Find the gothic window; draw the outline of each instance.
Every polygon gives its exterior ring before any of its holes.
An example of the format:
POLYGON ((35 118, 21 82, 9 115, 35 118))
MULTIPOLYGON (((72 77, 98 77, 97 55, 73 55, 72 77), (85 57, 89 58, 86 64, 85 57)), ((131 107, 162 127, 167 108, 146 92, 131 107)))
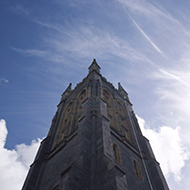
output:
POLYGON ((73 108, 74 104, 73 101, 70 101, 65 107, 63 111, 63 113, 61 117, 58 129, 56 133, 55 139, 52 149, 64 139, 64 137, 69 136, 71 132, 71 126, 72 116, 73 108))
POLYGON ((80 97, 80 101, 83 101, 85 99, 86 95, 86 89, 82 90, 82 91, 79 96, 80 97))
POLYGON ((113 127, 115 127, 114 112, 113 101, 113 97, 110 92, 106 89, 104 87, 103 92, 103 99, 107 104, 107 108, 108 118, 110 122, 110 126, 113 127))
POLYGON ((110 101, 111 98, 112 100, 112 96, 109 91, 108 93, 108 90, 104 89, 103 89, 103 97, 106 102, 110 101))
POLYGON ((118 114, 120 118, 122 121, 126 120, 126 116, 125 111, 126 111, 124 106, 119 100, 115 101, 117 102, 118 114))
POLYGON ((120 126, 122 133, 128 141, 131 141, 130 130, 129 131, 130 125, 129 120, 126 112, 127 112, 126 108, 125 107, 121 101, 119 100, 117 100, 116 103, 117 107, 118 125, 120 126))
POLYGON ((81 90, 81 91, 78 96, 77 99, 78 103, 77 114, 77 119, 79 119, 81 115, 82 104, 86 98, 86 89, 85 89, 81 90))
POLYGON ((115 144, 113 144, 113 151, 115 160, 121 164, 121 158, 119 149, 117 145, 115 144))
POLYGON ((143 180, 143 178, 142 174, 141 169, 137 161, 135 160, 133 160, 133 163, 136 175, 140 180, 143 180))
POLYGON ((66 106, 64 118, 62 124, 62 137, 63 139, 65 135, 69 135, 69 132, 70 128, 69 130, 70 125, 69 127, 71 120, 71 115, 73 106, 73 102, 71 102, 67 105, 69 106, 66 106))

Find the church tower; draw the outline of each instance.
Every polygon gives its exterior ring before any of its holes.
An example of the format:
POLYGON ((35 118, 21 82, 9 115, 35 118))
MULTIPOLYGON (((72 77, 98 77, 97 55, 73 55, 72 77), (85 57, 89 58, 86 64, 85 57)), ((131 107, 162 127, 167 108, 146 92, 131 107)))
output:
POLYGON ((62 95, 61 100, 57 107, 57 111, 52 121, 51 127, 47 136, 42 142, 35 159, 30 169, 24 184, 22 190, 169 190, 159 165, 154 156, 148 140, 142 135, 135 115, 133 111, 132 106, 127 93, 119 83, 117 89, 100 74, 100 67, 94 59, 90 66, 88 75, 72 90, 71 83, 62 95))

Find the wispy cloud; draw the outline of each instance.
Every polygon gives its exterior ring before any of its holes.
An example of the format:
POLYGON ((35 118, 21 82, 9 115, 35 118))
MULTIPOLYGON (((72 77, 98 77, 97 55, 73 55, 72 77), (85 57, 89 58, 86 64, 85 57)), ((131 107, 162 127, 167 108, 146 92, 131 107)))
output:
POLYGON ((148 36, 141 28, 133 19, 129 14, 128 14, 134 24, 141 33, 149 42, 154 48, 155 50, 164 56, 163 52, 159 49, 156 45, 148 36))
MULTIPOLYGON (((190 101, 190 78, 189 71, 188 67, 184 66, 180 67, 177 71, 177 68, 167 69, 160 69, 156 72, 153 72, 151 76, 155 81, 159 81, 159 84, 155 90, 155 92, 159 97, 160 100, 166 108, 168 105, 173 111, 178 112, 180 111, 179 115, 185 117, 190 117, 190 107, 189 109, 190 101)), ((157 103, 160 104, 160 103, 161 102, 157 103)))
MULTIPOLYGON (((181 78, 183 78, 185 77, 184 73, 182 74, 183 73, 179 74, 182 76, 178 76, 176 75, 180 73, 178 73, 174 74, 165 70, 161 69, 159 69, 160 73, 161 74, 157 73, 156 76, 157 78, 169 80, 173 80, 178 82, 182 84, 180 85, 185 85, 186 87, 190 87, 190 84, 181 78)), ((175 72, 177 71, 172 71, 175 72)))
POLYGON ((23 5, 19 4, 17 5, 13 8, 12 9, 13 11, 19 14, 24 14, 26 16, 30 15, 29 14, 29 12, 26 8, 25 9, 23 5))
POLYGON ((122 58, 125 60, 135 61, 135 62, 140 60, 149 62, 150 60, 140 52, 132 47, 127 41, 128 40, 125 41, 112 33, 109 32, 105 29, 106 30, 92 27, 94 26, 83 27, 85 26, 81 26, 76 29, 68 32, 67 31, 61 32, 57 35, 53 35, 52 37, 48 38, 46 38, 46 43, 53 49, 57 52, 67 52, 71 53, 71 51, 73 55, 76 55, 81 58, 88 57, 88 58, 105 56, 109 54, 122 58))
POLYGON ((31 56, 46 57, 49 53, 49 52, 45 50, 30 49, 25 50, 13 47, 12 48, 13 50, 26 56, 31 56))
POLYGON ((46 28, 55 30, 59 32, 63 31, 63 27, 59 26, 56 26, 56 24, 52 24, 44 22, 37 20, 34 21, 39 25, 43 27, 47 27, 46 28))
POLYGON ((63 62, 64 60, 64 59, 63 55, 59 54, 60 53, 54 52, 54 51, 50 49, 46 50, 47 49, 42 50, 34 49, 23 49, 12 47, 12 50, 16 51, 18 53, 22 54, 27 57, 33 56, 41 58, 45 60, 47 60, 55 62, 63 62))
POLYGON ((151 17, 155 15, 163 15, 163 13, 157 8, 148 2, 147 1, 135 0, 116 0, 119 2, 123 5, 127 7, 134 13, 138 14, 142 14, 148 17, 151 17))
POLYGON ((10 81, 5 78, 0 78, 0 83, 4 82, 2 83, 8 83, 10 81))
POLYGON ((58 33, 46 36, 43 40, 44 45, 46 48, 46 50, 26 49, 27 50, 12 47, 13 50, 26 56, 34 56, 42 58, 51 60, 57 62, 63 62, 64 58, 63 56, 66 52, 71 53, 76 56, 81 58, 87 57, 91 59, 94 57, 99 57, 104 56, 107 54, 111 54, 123 58, 124 60, 128 60, 136 62, 140 60, 144 62, 150 62, 150 60, 145 56, 137 50, 130 46, 128 42, 121 39, 113 34, 112 34, 107 31, 92 27, 87 27, 81 26, 78 28, 67 32, 67 30, 58 30, 62 26, 57 26, 54 28, 54 26, 50 24, 45 23, 39 23, 43 25, 43 26, 53 28, 51 29, 57 29, 58 33))
MULTIPOLYGON (((190 41, 189 30, 187 26, 180 19, 176 13, 171 15, 169 11, 159 3, 155 4, 148 1, 132 0, 118 0, 118 1, 124 9, 126 13, 132 20, 135 25, 142 34, 152 45, 157 51, 163 54, 168 58, 170 57, 171 59, 175 57, 175 59, 180 57, 182 52, 186 49, 184 44, 190 41), (146 31, 141 28, 148 28, 149 32, 149 36, 146 31), (142 27, 137 23, 140 22, 142 27)), ((185 18, 185 12, 184 15, 185 18)))
POLYGON ((164 18, 173 22, 174 22, 180 26, 182 26, 178 21, 171 16, 168 12, 164 11, 164 9, 163 7, 159 7, 152 3, 147 1, 135 0, 116 0, 126 7, 128 7, 128 8, 131 12, 135 14, 144 16, 149 19, 153 20, 157 20, 157 22, 160 18, 164 18))

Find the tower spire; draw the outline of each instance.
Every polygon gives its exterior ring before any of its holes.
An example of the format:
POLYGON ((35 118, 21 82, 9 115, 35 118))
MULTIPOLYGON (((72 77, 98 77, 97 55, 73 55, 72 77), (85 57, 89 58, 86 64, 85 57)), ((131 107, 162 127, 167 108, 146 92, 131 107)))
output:
POLYGON ((99 65, 97 64, 96 59, 93 59, 93 61, 91 65, 90 65, 88 69, 89 69, 89 73, 90 73, 95 70, 97 72, 100 74, 100 69, 101 69, 99 65))

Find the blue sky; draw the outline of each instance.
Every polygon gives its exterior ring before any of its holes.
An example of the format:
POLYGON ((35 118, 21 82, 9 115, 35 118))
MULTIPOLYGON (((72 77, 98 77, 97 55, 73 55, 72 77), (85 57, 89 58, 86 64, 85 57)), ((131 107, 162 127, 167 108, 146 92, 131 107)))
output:
POLYGON ((161 165, 170 188, 174 190, 188 190, 190 185, 190 128, 190 46, 190 2, 186 0, 181 1, 177 0, 112 0, 108 1, 102 0, 89 1, 85 0, 56 0, 52 1, 46 0, 33 1, 25 0, 8 0, 0 3, 0 20, 1 24, 0 37, 0 127, 0 161, 5 164, 0 166, 0 188, 17 190, 21 187, 29 166, 33 158, 40 141, 46 136, 50 126, 62 93, 71 81, 73 88, 88 74, 88 67, 95 57, 100 66, 102 75, 116 87, 119 81, 127 92, 137 115, 144 135, 149 139, 157 158, 161 165), (14 181, 11 185, 9 180, 14 181))

